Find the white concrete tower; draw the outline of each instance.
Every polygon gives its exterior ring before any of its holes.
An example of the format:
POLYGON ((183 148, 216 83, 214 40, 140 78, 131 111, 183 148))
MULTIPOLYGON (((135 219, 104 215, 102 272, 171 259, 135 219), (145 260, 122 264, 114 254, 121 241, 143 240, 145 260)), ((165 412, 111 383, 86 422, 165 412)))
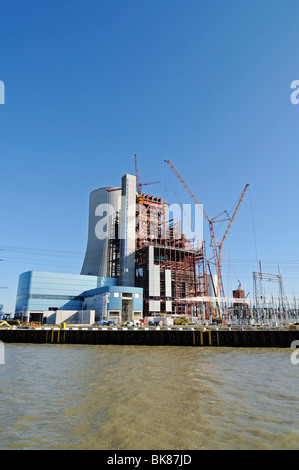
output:
POLYGON ((121 216, 121 228, 120 251, 120 269, 119 284, 125 286, 135 286, 135 254, 136 232, 136 176, 126 174, 122 176, 122 193, 121 216))
POLYGON ((89 214, 88 237, 86 252, 81 272, 82 275, 91 275, 108 277, 109 270, 108 267, 108 249, 109 235, 111 234, 112 224, 116 212, 121 210, 121 189, 104 187, 96 189, 90 193, 89 202, 89 214), (112 191, 107 191, 107 189, 112 189, 112 191))

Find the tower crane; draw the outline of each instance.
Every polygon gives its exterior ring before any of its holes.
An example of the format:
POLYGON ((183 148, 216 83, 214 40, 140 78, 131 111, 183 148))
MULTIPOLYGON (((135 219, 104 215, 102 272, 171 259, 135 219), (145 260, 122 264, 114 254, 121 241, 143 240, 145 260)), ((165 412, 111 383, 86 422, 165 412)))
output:
POLYGON ((139 170, 138 163, 138 159, 136 153, 135 156, 135 166, 136 184, 136 188, 139 195, 143 194, 142 193, 142 186, 154 184, 157 184, 161 182, 159 181, 147 183, 140 183, 139 170))
MULTIPOLYGON (((142 193, 142 186, 150 185, 153 184, 157 184, 161 182, 159 181, 152 182, 146 183, 140 183, 139 170, 138 165, 138 161, 136 153, 135 155, 135 167, 136 185, 136 189, 138 194, 141 195, 142 193)), ((114 191, 121 190, 121 187, 116 187, 114 188, 108 188, 107 191, 109 192, 114 191)))
MULTIPOLYGON (((216 239, 214 227, 214 223, 216 222, 215 218, 210 219, 206 212, 202 209, 204 217, 208 221, 211 239, 211 243, 213 251, 215 265, 218 278, 218 289, 217 296, 225 297, 222 276, 222 266, 221 262, 222 254, 222 250, 224 242, 231 228, 233 222, 239 209, 249 185, 248 183, 244 189, 231 219, 223 237, 220 242, 216 239)), ((165 160, 190 196, 194 203, 200 205, 194 195, 180 175, 178 171, 170 160, 165 160)))
MULTIPOLYGON (((202 209, 204 217, 207 219, 209 226, 211 238, 211 242, 214 256, 217 273, 218 277, 219 293, 221 297, 224 297, 224 290, 223 286, 221 270, 220 268, 217 247, 217 242, 215 237, 214 224, 214 220, 210 219, 206 212, 202 209)), ((171 161, 165 159, 165 161, 170 167, 192 199, 195 204, 200 205, 200 204, 197 200, 194 195, 180 175, 179 173, 171 161)))
POLYGON ((236 216, 242 202, 244 198, 246 192, 250 185, 248 184, 247 183, 244 189, 238 202, 234 212, 231 218, 227 228, 219 245, 219 249, 218 247, 219 253, 219 260, 221 266, 222 252, 224 242, 228 235, 231 228, 233 222, 236 216))
MULTIPOLYGON (((208 267, 210 274, 214 292, 216 297, 215 285, 214 287, 214 285, 209 262, 206 258, 204 251, 202 247, 202 256, 204 261, 208 267)), ((212 304, 210 300, 208 302, 213 319, 215 319, 217 315, 212 304)), ((184 213, 184 214, 187 219, 189 224, 192 231, 194 231, 192 224, 189 218, 185 212, 184 213)), ((197 250, 199 253, 200 249, 200 245, 199 241, 195 235, 195 237, 197 245, 197 250)), ((177 194, 175 193, 181 208, 183 211, 183 205, 179 198, 177 194)), ((218 304, 217 302, 217 307, 218 315, 220 318, 220 309, 218 304)), ((208 296, 208 293, 203 294, 208 296)))

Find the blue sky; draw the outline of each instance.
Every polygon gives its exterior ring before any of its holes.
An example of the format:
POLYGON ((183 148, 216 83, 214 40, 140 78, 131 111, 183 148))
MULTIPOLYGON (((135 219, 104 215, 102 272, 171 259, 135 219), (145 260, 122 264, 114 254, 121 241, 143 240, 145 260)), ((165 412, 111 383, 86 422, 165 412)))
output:
MULTIPOLYGON (((169 159, 198 186, 190 183, 190 188, 212 218, 221 211, 206 194, 228 211, 234 206, 247 182, 250 186, 225 246, 233 269, 229 271, 225 261, 225 290, 236 288, 238 278, 247 292, 252 292, 252 270, 256 269, 257 259, 263 260, 264 271, 276 272, 279 261, 288 293, 299 294, 298 199, 298 165, 299 106, 290 103, 291 82, 299 78, 299 2, 294 0, 204 0, 119 0, 25 1, 0 1, 0 41, 1 47, 0 78, 5 84, 5 105, 0 105, 0 149, 2 176, 1 181, 0 285, 9 287, 0 291, 0 298, 7 311, 13 311, 19 273, 32 269, 80 273, 87 239, 88 196, 97 187, 120 184, 120 176, 126 172, 134 174, 134 153, 138 154, 141 180, 145 182, 160 181, 159 185, 149 186, 147 190, 172 202, 177 202, 175 192, 184 203, 192 202, 164 160, 169 159)), ((209 240, 208 226, 204 226, 205 239, 209 240)))

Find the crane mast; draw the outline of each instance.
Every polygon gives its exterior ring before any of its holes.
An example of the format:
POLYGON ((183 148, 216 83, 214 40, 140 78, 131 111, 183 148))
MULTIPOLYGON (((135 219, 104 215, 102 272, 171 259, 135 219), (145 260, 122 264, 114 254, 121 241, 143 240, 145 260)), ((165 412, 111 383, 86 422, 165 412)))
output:
POLYGON ((136 183, 136 187, 138 195, 141 195, 142 193, 142 186, 161 183, 158 181, 147 183, 140 183, 139 169, 138 164, 138 159, 136 153, 135 156, 135 169, 136 183))
MULTIPOLYGON (((146 183, 141 183, 140 180, 139 170, 138 161, 137 155, 135 153, 135 167, 136 185, 136 190, 139 196, 140 195, 142 194, 142 186, 150 185, 153 184, 157 184, 161 182, 159 181, 152 182, 146 183)), ((113 188, 108 188, 107 190, 108 192, 121 190, 121 187, 117 187, 113 188)))
POLYGON ((219 245, 219 261, 221 266, 221 264, 222 250, 224 242, 227 237, 230 230, 233 222, 235 218, 246 193, 248 188, 251 185, 247 184, 246 185, 239 200, 234 212, 231 218, 228 226, 219 245))
MULTIPOLYGON (((222 266, 221 262, 222 256, 222 250, 224 242, 227 237, 237 213, 244 198, 246 192, 250 184, 247 184, 244 189, 235 210, 233 215, 226 230, 221 242, 217 241, 215 235, 214 224, 215 220, 210 219, 205 211, 203 209, 203 215, 208 221, 211 239, 211 242, 218 279, 218 291, 216 296, 225 297, 222 276, 222 266)), ((194 195, 170 160, 165 160, 185 189, 195 204, 200 204, 197 200, 194 195)))
MULTIPOLYGON (((211 241, 214 257, 216 268, 218 279, 218 283, 219 291, 216 296, 224 297, 224 290, 222 278, 221 268, 219 263, 219 259, 217 247, 217 242, 215 237, 214 224, 212 220, 208 216, 206 212, 202 208, 204 217, 208 220, 209 228, 211 237, 211 241)), ((164 160, 170 167, 185 189, 195 204, 200 205, 200 204, 197 200, 194 195, 170 160, 164 160)))

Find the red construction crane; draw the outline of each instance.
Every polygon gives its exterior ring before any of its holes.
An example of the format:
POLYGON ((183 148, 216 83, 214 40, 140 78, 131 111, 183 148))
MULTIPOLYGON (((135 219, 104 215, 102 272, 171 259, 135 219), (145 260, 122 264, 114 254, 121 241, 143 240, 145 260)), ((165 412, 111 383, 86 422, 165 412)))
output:
POLYGON ((142 194, 142 186, 154 184, 157 184, 161 182, 159 181, 148 183, 140 183, 139 170, 138 165, 138 161, 136 153, 135 155, 135 167, 136 183, 136 187, 138 194, 142 194))
MULTIPOLYGON (((211 220, 203 209, 203 215, 208 221, 211 239, 211 243, 213 251, 216 270, 218 278, 218 289, 217 296, 220 295, 220 297, 225 297, 222 276, 222 267, 221 260, 223 244, 231 228, 234 219, 239 209, 240 205, 249 186, 249 184, 247 184, 238 203, 236 208, 221 242, 218 241, 215 236, 214 225, 216 221, 215 218, 211 220)), ((199 205, 199 203, 191 191, 174 166, 170 160, 164 160, 170 167, 181 183, 190 196, 194 203, 199 205)))
MULTIPOLYGON (((161 183, 159 181, 147 183, 140 183, 139 170, 138 165, 138 161, 136 153, 135 156, 135 167, 136 185, 136 189, 139 195, 143 194, 142 193, 142 186, 161 183)), ((109 192, 118 190, 122 189, 119 187, 115 187, 117 188, 108 188, 107 191, 109 192)))
MULTIPOLYGON (((219 261, 217 247, 217 242, 215 237, 214 226, 214 221, 208 217, 207 213, 203 210, 203 215, 207 220, 209 224, 210 233, 211 237, 211 241, 214 257, 218 278, 219 291, 217 294, 218 297, 219 293, 221 297, 224 297, 224 289, 222 280, 222 276, 219 261)), ((200 205, 200 204, 195 197, 172 163, 170 160, 164 160, 170 167, 192 199, 195 204, 200 205)))
POLYGON ((221 266, 222 250, 224 242, 227 237, 237 213, 244 198, 245 194, 247 190, 250 185, 248 184, 246 184, 246 185, 239 200, 234 212, 231 218, 228 226, 219 245, 219 262, 221 266))

